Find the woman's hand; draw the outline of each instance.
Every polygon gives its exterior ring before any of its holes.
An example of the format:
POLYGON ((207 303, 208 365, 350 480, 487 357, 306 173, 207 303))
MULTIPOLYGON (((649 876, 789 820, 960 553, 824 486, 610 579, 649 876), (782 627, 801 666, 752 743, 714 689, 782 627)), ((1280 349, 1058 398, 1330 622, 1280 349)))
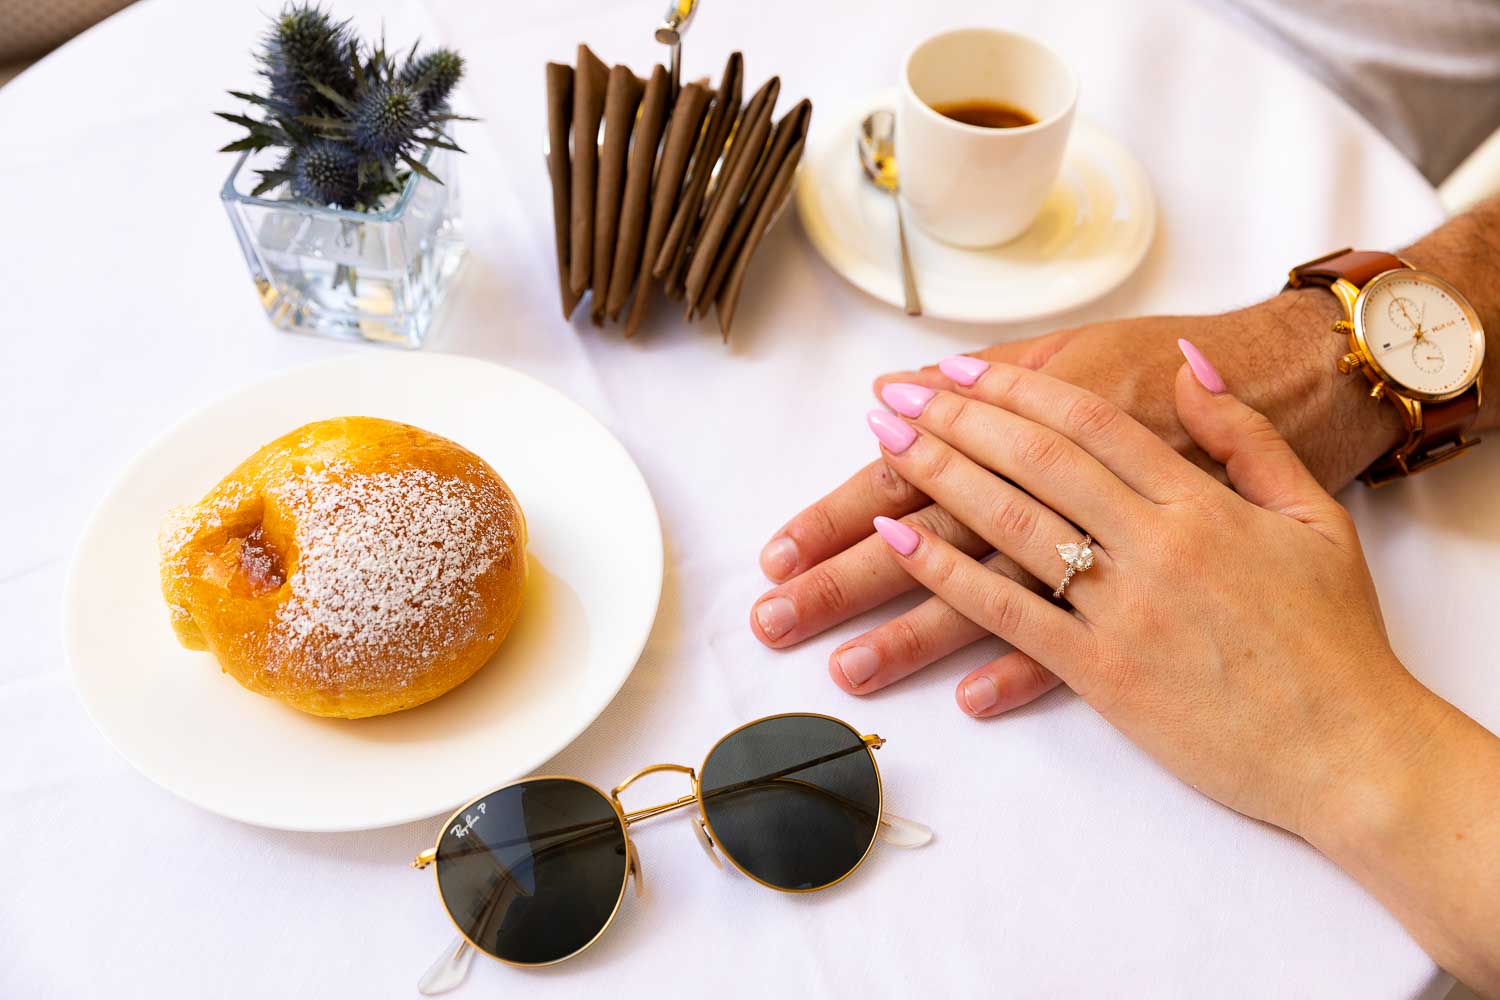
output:
MULTIPOLYGON (((1236 399, 1197 349, 1185 341, 1174 392, 1180 421, 1197 444, 1226 470, 1233 491, 1183 457, 1144 426, 1098 396, 1034 370, 967 359, 952 392, 902 382, 885 386, 884 399, 900 416, 876 410, 868 418, 892 468, 995 549, 1052 586, 1067 570, 1057 547, 1092 535, 1093 565, 1071 577, 1062 604, 990 570, 923 525, 876 517, 875 528, 911 576, 966 617, 1016 646, 1019 655, 1053 672, 1124 733, 1186 782, 1232 808, 1305 836, 1380 897, 1440 962, 1481 990, 1500 990, 1500 848, 1500 741, 1421 686, 1393 655, 1354 527, 1346 511, 1323 490, 1268 421, 1236 399)), ((957 701, 972 716, 992 715, 1010 704, 1005 688, 1016 672, 1003 658, 962 681, 957 701)))
MULTIPOLYGON (((1322 339, 1300 333, 1326 329, 1342 308, 1323 290, 1287 292, 1248 308, 1227 314, 1114 320, 1003 344, 976 353, 979 360, 1037 369, 1105 397, 1205 468, 1222 475, 1181 426, 1173 401, 1173 381, 1182 361, 1175 342, 1185 336, 1210 351, 1230 379, 1254 387, 1253 405, 1271 418, 1324 484, 1337 489, 1401 438, 1400 419, 1394 407, 1373 407, 1357 380, 1333 378, 1331 349, 1322 339)), ((913 588, 913 584, 869 531, 872 516, 911 517, 968 553, 985 551, 983 541, 905 480, 885 460, 876 460, 786 523, 761 553, 761 567, 777 586, 756 600, 751 616, 752 631, 766 645, 782 648, 799 643, 913 588)), ((848 690, 871 691, 908 675, 981 638, 983 632, 935 596, 842 643, 830 656, 835 678, 848 690), (859 684, 843 684, 846 675, 859 684)), ((1000 665, 1010 676, 1004 690, 1013 708, 1056 686, 1057 679, 1025 657, 1013 656, 1000 665)), ((956 384, 935 365, 915 372, 880 377, 877 388, 898 380, 951 390, 956 384)), ((1017 579, 1029 579, 1007 559, 998 557, 992 567, 1017 579)))
MULTIPOLYGON (((899 383, 886 386, 885 398, 902 416, 875 411, 869 418, 893 470, 1029 573, 1054 587, 1067 569, 1056 546, 1093 536, 1094 566, 1072 578, 1065 596, 1071 609, 987 569, 928 529, 881 518, 876 527, 912 576, 964 615, 1056 674, 1119 728, 1189 783, 1235 809, 1293 830, 1304 829, 1325 792, 1342 781, 1372 739, 1421 740, 1424 693, 1391 653, 1373 586, 1349 515, 1323 490, 1267 421, 1227 392, 1211 368, 1204 368, 1208 389, 1183 366, 1176 383, 1179 418, 1201 448, 1224 466, 1238 493, 1215 480, 1117 407, 1077 387, 1026 368, 968 360, 971 384, 952 392, 899 383)), ((1007 706, 1012 671, 1000 660, 963 680, 957 699, 967 713, 983 717, 1007 706)))

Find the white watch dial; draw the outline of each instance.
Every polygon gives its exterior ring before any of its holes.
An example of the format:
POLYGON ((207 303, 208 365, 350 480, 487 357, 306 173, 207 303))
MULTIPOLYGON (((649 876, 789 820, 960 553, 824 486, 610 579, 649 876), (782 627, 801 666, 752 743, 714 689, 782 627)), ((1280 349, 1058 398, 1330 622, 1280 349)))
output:
POLYGON ((1385 376, 1398 387, 1431 396, 1442 396, 1459 392, 1474 380, 1483 361, 1484 337, 1470 309, 1457 293, 1422 272, 1402 271, 1386 275, 1365 288, 1356 318, 1366 347, 1385 376))

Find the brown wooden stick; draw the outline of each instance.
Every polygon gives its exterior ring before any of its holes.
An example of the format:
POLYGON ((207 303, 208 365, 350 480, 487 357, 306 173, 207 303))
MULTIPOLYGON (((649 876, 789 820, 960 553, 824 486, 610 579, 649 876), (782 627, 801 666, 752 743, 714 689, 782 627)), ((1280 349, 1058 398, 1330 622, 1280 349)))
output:
POLYGON ((780 86, 779 78, 773 76, 755 95, 737 127, 729 156, 720 174, 718 185, 706 207, 705 220, 693 249, 691 263, 684 283, 690 316, 696 310, 717 253, 756 169, 764 158, 771 127, 771 117, 780 86))
POLYGON ((549 62, 546 68, 546 83, 548 107, 548 148, 547 163, 551 182, 558 277, 563 317, 569 319, 580 298, 571 291, 569 274, 571 193, 569 134, 573 112, 574 70, 569 65, 549 62))
POLYGON ((690 162, 690 172, 665 239, 653 266, 653 276, 664 279, 680 258, 684 257, 691 236, 697 225, 700 207, 715 165, 722 154, 731 128, 739 114, 743 67, 742 53, 734 52, 729 58, 707 122, 690 162))
POLYGON ((579 45, 574 87, 570 230, 569 287, 572 295, 581 296, 589 284, 592 261, 595 192, 598 162, 598 133, 604 107, 608 70, 586 45, 579 45))
POLYGON ((629 153, 625 185, 621 206, 619 224, 606 300, 605 312, 611 320, 617 319, 633 286, 644 243, 648 204, 660 141, 666 122, 672 87, 671 74, 658 64, 653 71, 641 102, 641 112, 629 153))
POLYGON ((650 215, 632 302, 626 321, 625 336, 630 337, 636 333, 645 316, 652 294, 652 266, 666 236, 692 153, 696 144, 711 96, 706 84, 692 83, 682 88, 671 113, 650 199, 650 215))
POLYGON ((785 158, 750 228, 747 240, 730 272, 716 303, 716 311, 723 339, 727 343, 730 329, 750 261, 785 198, 790 193, 797 166, 807 141, 803 138, 796 143, 785 158))
POLYGON ((627 66, 617 65, 611 70, 606 98, 603 141, 596 188, 592 273, 592 298, 590 314, 595 325, 601 325, 603 320, 621 209, 627 156, 644 85, 627 66))
POLYGON ((744 245, 753 222, 768 193, 782 162, 796 143, 806 136, 811 109, 811 103, 805 99, 792 108, 775 126, 767 153, 755 174, 730 228, 717 253, 701 293, 695 297, 700 312, 706 312, 708 304, 715 301, 726 277, 744 245))

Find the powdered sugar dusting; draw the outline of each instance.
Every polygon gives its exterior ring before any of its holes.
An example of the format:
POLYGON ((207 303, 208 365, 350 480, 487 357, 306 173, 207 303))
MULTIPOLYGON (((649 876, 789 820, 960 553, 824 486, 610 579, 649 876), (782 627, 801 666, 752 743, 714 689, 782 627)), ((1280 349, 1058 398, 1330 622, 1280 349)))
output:
POLYGON ((339 463, 303 473, 279 488, 273 499, 287 510, 296 526, 297 565, 288 582, 290 597, 279 609, 268 646, 270 671, 291 671, 325 687, 361 689, 400 687, 454 644, 464 642, 484 627, 484 607, 474 583, 515 545, 510 504, 499 485, 442 477, 421 469, 355 475, 339 463))

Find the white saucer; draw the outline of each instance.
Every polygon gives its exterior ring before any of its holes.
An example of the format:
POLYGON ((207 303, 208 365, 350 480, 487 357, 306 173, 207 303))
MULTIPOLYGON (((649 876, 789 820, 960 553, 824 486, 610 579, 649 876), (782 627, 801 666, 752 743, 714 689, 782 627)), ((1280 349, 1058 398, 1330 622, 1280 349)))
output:
MULTIPOLYGON (((1039 318, 1080 306, 1116 288, 1136 269, 1152 242, 1155 226, 1155 200, 1145 170, 1125 146, 1084 117, 1076 120, 1060 176, 1036 222, 1020 238, 998 247, 974 250, 952 247, 926 235, 907 217, 907 236, 925 315, 971 322, 1014 322, 1039 318)), ((799 217, 812 242, 831 267, 859 288, 893 306, 904 305, 895 214, 889 197, 865 180, 855 152, 860 120, 873 109, 898 107, 895 90, 876 95, 827 129, 812 129, 816 139, 804 160, 796 192, 799 217)))
POLYGON ((430 817, 536 768, 576 738, 602 711, 629 676, 652 628, 662 582, 663 548, 657 515, 644 479, 620 443, 586 411, 546 385, 503 366, 454 356, 374 352, 292 370, 238 391, 179 422, 134 462, 98 509, 80 541, 66 590, 65 640, 75 684, 89 714, 113 745, 146 777, 201 808, 256 825, 303 831, 342 831, 386 826, 430 817), (458 441, 491 463, 517 495, 527 519, 531 573, 520 618, 496 656, 473 678, 436 700, 408 711, 362 721, 316 718, 242 688, 207 653, 184 650, 174 637, 160 590, 156 536, 167 508, 195 501, 258 446, 304 423, 339 415, 370 415, 411 423, 458 441))

